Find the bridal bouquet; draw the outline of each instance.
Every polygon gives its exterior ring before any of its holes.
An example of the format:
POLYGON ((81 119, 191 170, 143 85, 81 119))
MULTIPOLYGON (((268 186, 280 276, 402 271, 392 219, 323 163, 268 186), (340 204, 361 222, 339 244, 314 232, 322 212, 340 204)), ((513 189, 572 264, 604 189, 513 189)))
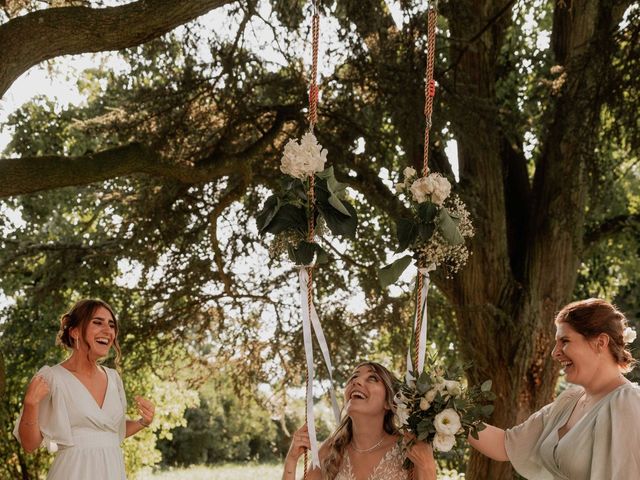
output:
POLYGON ((434 450, 442 452, 449 452, 459 439, 465 439, 470 433, 475 439, 484 426, 480 419, 489 417, 493 411, 493 406, 489 403, 495 399, 495 395, 491 390, 491 380, 486 381, 480 386, 468 387, 462 375, 462 371, 448 372, 434 359, 430 358, 426 370, 416 379, 408 372, 395 397, 396 413, 401 430, 414 435, 416 439, 432 443, 434 450))
POLYGON ((457 272, 467 261, 469 253, 464 241, 474 236, 474 231, 470 215, 460 197, 451 194, 451 183, 439 173, 430 173, 426 176, 418 178, 415 169, 408 167, 403 171, 404 181, 396 185, 396 191, 409 202, 413 218, 401 218, 396 221, 396 227, 398 244, 396 252, 411 250, 414 255, 406 255, 380 270, 380 283, 385 287, 395 282, 411 262, 412 258, 418 259, 418 264, 422 265, 430 271, 440 266, 446 266, 448 275, 457 272))
POLYGON ((281 171, 289 176, 280 181, 280 190, 268 198, 256 219, 258 229, 261 234, 270 233, 276 236, 271 248, 272 255, 286 250, 290 259, 298 265, 309 265, 315 260, 317 264, 326 262, 329 258, 326 252, 318 243, 308 241, 310 220, 312 220, 314 229, 320 235, 328 228, 333 234, 351 238, 355 236, 357 217, 355 208, 346 201, 346 185, 336 181, 332 167, 324 168, 326 161, 327 151, 320 146, 312 132, 307 132, 300 141, 290 140, 285 146, 281 164, 281 171), (312 175, 314 179, 314 205, 310 205, 308 195, 312 175))

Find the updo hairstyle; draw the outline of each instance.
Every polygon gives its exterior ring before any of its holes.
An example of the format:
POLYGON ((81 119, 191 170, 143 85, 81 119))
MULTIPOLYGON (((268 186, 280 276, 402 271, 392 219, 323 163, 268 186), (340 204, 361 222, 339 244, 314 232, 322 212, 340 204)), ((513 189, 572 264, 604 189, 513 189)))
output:
POLYGON ((110 305, 99 299, 84 299, 77 302, 67 313, 63 314, 60 320, 60 326, 56 340, 56 344, 72 350, 76 347, 76 341, 71 335, 70 331, 74 328, 79 328, 82 338, 86 343, 86 330, 90 320, 92 319, 96 311, 99 307, 103 307, 109 311, 115 324, 115 336, 113 346, 116 352, 115 362, 118 366, 121 355, 121 352, 117 337, 118 337, 119 327, 116 315, 110 305))
POLYGON ((588 339, 597 338, 601 333, 609 336, 608 348, 623 374, 632 370, 637 363, 624 341, 624 331, 627 326, 627 320, 623 314, 607 301, 594 298, 569 303, 558 313, 555 319, 556 324, 563 322, 588 339))

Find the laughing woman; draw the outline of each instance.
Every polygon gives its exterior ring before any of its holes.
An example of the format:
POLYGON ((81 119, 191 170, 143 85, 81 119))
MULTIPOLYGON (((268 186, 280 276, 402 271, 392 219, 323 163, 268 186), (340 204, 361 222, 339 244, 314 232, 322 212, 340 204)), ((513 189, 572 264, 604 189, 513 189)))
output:
MULTIPOLYGON (((402 467, 405 457, 399 445, 400 435, 395 424, 393 405, 395 379, 387 369, 378 363, 367 362, 357 366, 345 387, 345 415, 340 425, 324 443, 319 452, 321 468, 311 469, 307 480, 353 480, 357 479, 378 480, 405 480, 409 478, 407 470, 402 467)), ((415 465, 414 480, 436 480, 436 468, 431 447, 423 442, 418 442, 405 454, 415 465)), ((296 465, 299 458, 310 445, 307 427, 303 426, 294 434, 291 446, 286 458, 283 480, 295 480, 296 465)))
POLYGON ((23 408, 14 432, 24 449, 30 452, 43 445, 56 456, 47 476, 47 480, 89 479, 94 480, 122 480, 126 478, 122 451, 119 445, 123 439, 150 425, 154 416, 154 405, 149 401, 140 397, 135 398, 141 418, 134 421, 126 419, 125 414, 127 404, 122 381, 117 371, 100 365, 99 360, 107 356, 113 346, 116 352, 116 365, 121 352, 117 340, 118 323, 111 307, 103 301, 87 299, 77 302, 70 311, 62 316, 57 341, 73 353, 65 361, 52 367, 44 366, 32 380, 27 388, 23 408))
POLYGON ((522 424, 506 431, 490 426, 481 432, 479 440, 468 437, 471 445, 494 460, 511 462, 516 471, 527 479, 545 480, 627 480, 640 478, 640 386, 629 381, 622 375, 632 369, 635 362, 627 347, 635 338, 635 332, 629 327, 623 314, 605 300, 590 299, 572 303, 563 308, 556 318, 556 340, 552 355, 564 368, 567 381, 575 385, 567 389, 553 402, 534 414, 522 424))

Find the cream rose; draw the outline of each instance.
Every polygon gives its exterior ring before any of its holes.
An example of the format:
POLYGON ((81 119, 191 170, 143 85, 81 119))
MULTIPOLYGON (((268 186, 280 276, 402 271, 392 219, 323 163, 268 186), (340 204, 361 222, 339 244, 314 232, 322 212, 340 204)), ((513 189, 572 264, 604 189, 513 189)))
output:
POLYGON ((405 179, 406 180, 416 176, 417 173, 415 169, 411 167, 406 167, 403 172, 405 179))
POLYGON ((439 174, 435 173, 429 176, 434 178, 433 179, 435 186, 432 191, 431 196, 431 201, 437 205, 441 206, 451 193, 451 185, 449 181, 444 177, 439 174))
POLYGON ((456 397, 460 395, 461 395, 462 391, 461 384, 457 381, 445 380, 444 384, 447 391, 450 395, 456 397))
POLYGON ((433 447, 438 451, 443 452, 447 452, 451 450, 455 444, 456 441, 454 435, 446 435, 437 433, 433 440, 433 447))

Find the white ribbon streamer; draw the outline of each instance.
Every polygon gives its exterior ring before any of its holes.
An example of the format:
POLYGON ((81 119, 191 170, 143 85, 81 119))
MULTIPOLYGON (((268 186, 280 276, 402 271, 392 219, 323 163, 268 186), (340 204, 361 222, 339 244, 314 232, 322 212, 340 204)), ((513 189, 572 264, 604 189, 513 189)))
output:
POLYGON ((414 334, 414 338, 417 337, 418 345, 418 362, 417 369, 414 369, 412 354, 414 346, 410 344, 407 355, 407 367, 417 379, 423 371, 426 356, 427 336, 427 299, 429 286, 430 282, 429 271, 434 268, 420 268, 418 275, 422 275, 423 280, 418 302, 421 306, 421 312, 422 320, 420 332, 416 332, 418 321, 417 310, 414 319, 414 325, 413 330, 414 334))
POLYGON ((333 368, 331 363, 327 343, 313 301, 309 302, 308 295, 309 275, 306 267, 299 268, 300 294, 302 316, 303 336, 308 378, 306 395, 307 401, 306 407, 307 413, 307 422, 309 434, 311 450, 312 466, 320 468, 317 437, 315 427, 313 404, 313 386, 314 372, 313 351, 312 328, 318 341, 329 376, 331 383, 329 387, 334 415, 337 423, 340 418, 340 412, 333 387, 333 368))

